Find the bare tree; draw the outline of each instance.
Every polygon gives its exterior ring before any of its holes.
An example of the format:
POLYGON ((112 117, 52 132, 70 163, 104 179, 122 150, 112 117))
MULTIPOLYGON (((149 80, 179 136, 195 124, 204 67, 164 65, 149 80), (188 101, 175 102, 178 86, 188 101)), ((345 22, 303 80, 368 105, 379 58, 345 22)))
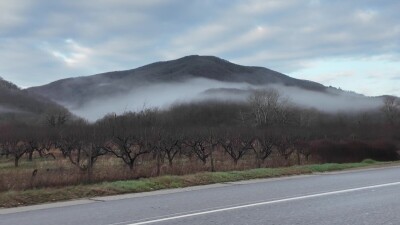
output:
POLYGON ((62 126, 66 124, 70 117, 70 114, 65 110, 57 110, 55 111, 51 111, 46 114, 45 119, 46 122, 48 126, 53 127, 58 127, 62 126))
POLYGON ((235 166, 237 165, 239 160, 250 150, 252 149, 252 146, 253 138, 244 134, 238 133, 234 134, 228 134, 220 140, 220 143, 223 148, 227 154, 231 157, 233 161, 235 166))
POLYGON ((165 157, 168 161, 169 168, 173 167, 173 162, 176 156, 180 154, 182 149, 183 137, 179 134, 171 130, 163 128, 153 128, 150 133, 148 140, 148 147, 153 151, 153 156, 156 160, 157 172, 157 177, 161 172, 161 167, 165 160, 165 157))
POLYGON ((190 148, 191 150, 188 154, 194 153, 201 162, 205 165, 210 158, 210 169, 213 173, 215 170, 215 165, 214 158, 213 154, 217 147, 220 143, 218 136, 220 131, 215 129, 198 128, 185 131, 187 132, 183 142, 183 145, 190 148))
POLYGON ((88 182, 91 182, 92 178, 93 170, 93 166, 100 156, 106 155, 108 152, 106 147, 107 145, 108 137, 105 132, 100 129, 98 129, 100 128, 95 126, 90 128, 88 132, 86 137, 87 143, 83 148, 86 160, 86 167, 88 178, 88 182))
POLYGON ((26 143, 26 142, 18 140, 19 139, 12 139, 6 142, 8 149, 8 150, 14 158, 14 166, 17 167, 19 166, 19 161, 23 155, 27 153, 29 149, 29 147, 26 143))
POLYGON ((93 167, 98 158, 103 155, 107 154, 106 145, 107 137, 105 133, 98 127, 94 126, 88 126, 80 125, 78 126, 69 127, 67 131, 61 135, 56 145, 63 153, 69 160, 72 164, 78 168, 83 172, 87 172, 88 178, 89 183, 92 177, 93 167))
POLYGON ((265 131, 259 131, 259 134, 256 136, 254 141, 251 146, 254 152, 256 157, 257 167, 260 168, 263 163, 264 165, 265 160, 272 154, 274 145, 276 143, 275 139, 273 135, 271 135, 265 131))
POLYGON ((134 165, 139 156, 150 153, 152 149, 147 145, 146 134, 144 133, 140 133, 136 132, 136 133, 129 134, 125 133, 125 134, 120 133, 115 135, 112 139, 112 141, 107 143, 106 147, 107 151, 119 158, 132 170, 134 169, 134 165))
POLYGON ((216 129, 211 129, 207 132, 209 133, 207 141, 210 147, 210 156, 211 172, 215 172, 215 166, 214 157, 214 153, 220 142, 219 143, 218 134, 222 131, 214 130, 216 129))
POLYGON ((257 90, 252 93, 249 98, 249 102, 251 106, 252 113, 254 117, 256 125, 261 126, 268 126, 274 124, 278 124, 282 125, 288 123, 291 111, 287 99, 283 99, 278 91, 274 89, 260 89, 262 90, 257 90))
POLYGON ((165 152, 166 158, 168 159, 168 163, 170 167, 172 167, 174 158, 181 150, 181 148, 183 140, 182 135, 174 133, 172 132, 174 131, 167 131, 165 130, 161 132, 162 137, 160 137, 159 145, 163 152, 165 152))
POLYGON ((151 137, 146 127, 151 126, 155 123, 156 117, 156 111, 148 110, 144 110, 138 113, 128 112, 120 116, 116 116, 115 114, 107 116, 99 123, 103 128, 110 138, 106 143, 106 148, 108 152, 119 158, 133 171, 135 168, 135 164, 140 156, 147 154, 153 151, 153 147, 149 140, 151 137))
POLYGON ((6 153, 7 154, 13 156, 14 160, 14 166, 17 167, 19 166, 19 161, 22 157, 25 154, 29 151, 29 147, 26 140, 27 135, 26 137, 25 127, 10 127, 8 130, 4 130, 0 132, 0 137, 2 145, 3 148, 6 153))
POLYGON ((32 161, 34 152, 38 152, 42 157, 42 149, 43 151, 45 146, 44 139, 46 138, 47 134, 43 128, 44 127, 30 127, 25 129, 24 134, 26 137, 26 143, 28 147, 28 152, 27 150, 28 157, 28 161, 32 161))
POLYGON ((311 147, 309 143, 305 141, 297 141, 295 145, 298 152, 304 156, 306 161, 308 162, 311 155, 312 155, 312 151, 311 147))
POLYGON ((212 150, 211 146, 210 145, 207 141, 207 137, 201 134, 195 135, 193 135, 193 134, 188 137, 185 138, 184 145, 189 146, 194 154, 201 160, 204 165, 207 163, 207 160, 211 154, 212 150))
POLYGON ((286 162, 286 165, 290 165, 290 164, 289 160, 291 155, 292 155, 295 150, 294 144, 295 140, 294 136, 290 135, 292 134, 285 133, 281 133, 276 139, 276 144, 279 155, 283 157, 286 162))
POLYGON ((61 152, 64 157, 64 158, 71 157, 74 151, 78 151, 76 153, 77 159, 73 161, 75 161, 78 165, 80 161, 81 151, 82 144, 80 139, 78 139, 78 137, 71 135, 63 135, 57 140, 56 144, 56 148, 58 148, 61 152))
POLYGON ((393 124, 394 124, 397 122, 400 115, 400 102, 396 97, 392 96, 387 96, 386 98, 385 96, 383 103, 382 110, 388 123, 393 124))
POLYGON ((46 131, 46 136, 42 137, 41 138, 39 142, 38 152, 41 158, 42 157, 46 157, 44 158, 51 157, 54 159, 56 159, 55 155, 49 151, 53 148, 56 147, 57 139, 55 135, 48 132, 53 132, 51 131, 47 132, 46 131))

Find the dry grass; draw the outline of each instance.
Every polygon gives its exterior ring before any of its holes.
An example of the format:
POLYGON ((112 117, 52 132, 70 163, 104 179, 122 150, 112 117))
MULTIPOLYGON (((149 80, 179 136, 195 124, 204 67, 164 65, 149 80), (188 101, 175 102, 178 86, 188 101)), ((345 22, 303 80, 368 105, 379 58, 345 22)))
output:
POLYGON ((177 188, 198 185, 202 185, 215 183, 228 182, 251 179, 276 177, 311 173, 364 167, 372 165, 386 165, 391 164, 372 161, 365 161, 360 163, 334 164, 308 165, 277 168, 268 168, 254 169, 242 171, 218 172, 204 172, 180 176, 170 175, 132 180, 96 183, 94 184, 68 186, 60 188, 48 188, 34 189, 22 191, 9 191, 0 193, 0 207, 11 207, 66 200, 91 197, 100 196, 104 196, 118 194, 143 192, 171 188, 177 188))
MULTIPOLYGON (((28 162, 27 159, 21 159, 20 166, 15 168, 12 159, 0 159, 0 192, 9 191, 17 191, 50 187, 63 187, 71 185, 87 184, 89 180, 88 173, 74 166, 68 159, 64 158, 58 153, 56 160, 50 158, 44 159, 36 156, 32 162, 28 162)), ((90 178, 90 183, 95 183, 107 181, 129 180, 133 179, 157 177, 157 171, 156 160, 153 159, 151 155, 144 155, 137 160, 134 170, 130 170, 120 159, 110 156, 104 156, 100 157, 93 168, 93 172, 90 178)), ((185 175, 208 171, 212 171, 210 159, 204 164, 194 156, 189 157, 183 155, 176 157, 171 168, 166 161, 161 166, 161 170, 160 175, 185 175)), ((223 151, 216 151, 214 154, 214 171, 226 172, 227 171, 237 171, 253 169, 256 167, 256 161, 254 155, 249 153, 242 158, 236 166, 230 157, 223 151)), ((261 167, 275 168, 288 165, 280 156, 275 153, 268 158, 261 167)), ((318 161, 313 160, 306 162, 303 158, 302 163, 305 164, 318 163, 318 161)), ((294 154, 289 165, 294 165, 296 161, 294 154)))
MULTIPOLYGON (((25 159, 21 159, 20 166, 15 169, 12 159, 0 159, 0 192, 9 191, 17 191, 50 187, 61 187, 88 183, 88 175, 86 171, 83 171, 72 165, 68 159, 64 158, 60 155, 57 155, 57 159, 45 159, 37 157, 31 163, 25 159)), ((126 180, 153 177, 157 176, 157 170, 156 161, 149 156, 142 157, 137 160, 134 170, 130 170, 120 159, 110 156, 104 156, 99 158, 94 167, 90 182, 94 183, 108 181, 126 180)), ((162 164, 160 175, 185 175, 208 171, 211 171, 211 165, 209 160, 205 165, 195 157, 190 158, 183 156, 175 159, 172 168, 166 162, 162 164)), ((250 154, 246 156, 235 166, 232 160, 225 154, 219 152, 214 155, 215 171, 219 171, 246 170, 255 168, 255 161, 254 156, 250 154)), ((277 167, 285 165, 283 161, 277 155, 267 160, 263 167, 277 167)))

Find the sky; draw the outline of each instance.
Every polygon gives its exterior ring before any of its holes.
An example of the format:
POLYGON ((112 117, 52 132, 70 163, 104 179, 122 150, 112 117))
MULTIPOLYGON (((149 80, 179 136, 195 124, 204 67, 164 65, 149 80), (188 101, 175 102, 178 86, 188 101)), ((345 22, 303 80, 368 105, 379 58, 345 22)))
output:
POLYGON ((174 59, 189 55, 213 55, 243 65, 266 67, 300 79, 305 79, 371 96, 387 94, 400 96, 400 1, 396 0, 249 0, 96 0, 73 1, 34 0, 0 0, 0 76, 22 87, 42 85, 63 78, 136 68, 149 63, 174 59))

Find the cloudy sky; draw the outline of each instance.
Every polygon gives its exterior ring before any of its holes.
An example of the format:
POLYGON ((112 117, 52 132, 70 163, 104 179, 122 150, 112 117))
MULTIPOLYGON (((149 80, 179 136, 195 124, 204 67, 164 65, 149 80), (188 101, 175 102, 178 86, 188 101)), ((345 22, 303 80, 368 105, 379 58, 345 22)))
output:
POLYGON ((156 61, 173 59, 193 54, 204 55, 214 55, 242 65, 254 65, 267 67, 297 78, 313 80, 325 84, 370 95, 392 94, 400 96, 400 1, 396 0, 249 0, 102 0, 68 1, 39 0, 0 0, 0 76, 23 87, 39 85, 66 77, 86 75, 109 71, 130 69, 156 61))

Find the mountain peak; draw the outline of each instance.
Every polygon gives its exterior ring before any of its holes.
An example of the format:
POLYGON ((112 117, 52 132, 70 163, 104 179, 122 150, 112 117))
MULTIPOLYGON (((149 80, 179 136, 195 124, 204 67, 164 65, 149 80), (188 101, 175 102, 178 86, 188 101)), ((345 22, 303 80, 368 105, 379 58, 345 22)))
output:
MULTIPOLYGON (((189 55, 175 60, 157 62, 134 69, 122 71, 109 72, 85 77, 77 77, 73 79, 66 79, 58 81, 42 86, 29 88, 29 91, 49 98, 71 108, 78 108, 99 98, 111 98, 115 96, 122 96, 126 94, 151 87, 163 85, 171 85, 187 83, 194 80, 200 81, 200 83, 196 83, 196 87, 203 85, 201 88, 209 89, 210 84, 221 85, 254 85, 258 86, 262 85, 277 84, 296 87, 316 91, 323 91, 326 89, 323 85, 309 81, 295 79, 278 72, 262 67, 242 66, 214 56, 189 55)), ((194 91, 193 88, 189 88, 181 95, 187 95, 194 91)))
POLYGON ((141 67, 131 71, 134 72, 145 72, 151 70, 151 75, 150 73, 146 74, 147 78, 151 77, 155 77, 158 79, 181 80, 190 77, 196 77, 201 78, 214 79, 224 81, 229 81, 230 79, 234 79, 231 74, 249 74, 254 73, 256 69, 252 67, 248 67, 235 64, 223 59, 213 56, 188 55, 184 57, 173 60, 168 61, 164 61, 158 62, 141 67))
POLYGON ((176 59, 176 61, 185 60, 205 60, 219 62, 223 62, 230 63, 230 62, 226 60, 215 56, 207 55, 189 55, 187 56, 186 56, 176 59))
MULTIPOLYGON (((223 64, 233 66, 240 66, 240 65, 235 64, 226 60, 215 56, 211 56, 205 55, 206 56, 196 55, 189 55, 178 59, 169 61, 170 62, 175 62, 179 61, 189 63, 208 63, 223 64)), ((242 67, 244 67, 245 66, 241 66, 242 67)))

